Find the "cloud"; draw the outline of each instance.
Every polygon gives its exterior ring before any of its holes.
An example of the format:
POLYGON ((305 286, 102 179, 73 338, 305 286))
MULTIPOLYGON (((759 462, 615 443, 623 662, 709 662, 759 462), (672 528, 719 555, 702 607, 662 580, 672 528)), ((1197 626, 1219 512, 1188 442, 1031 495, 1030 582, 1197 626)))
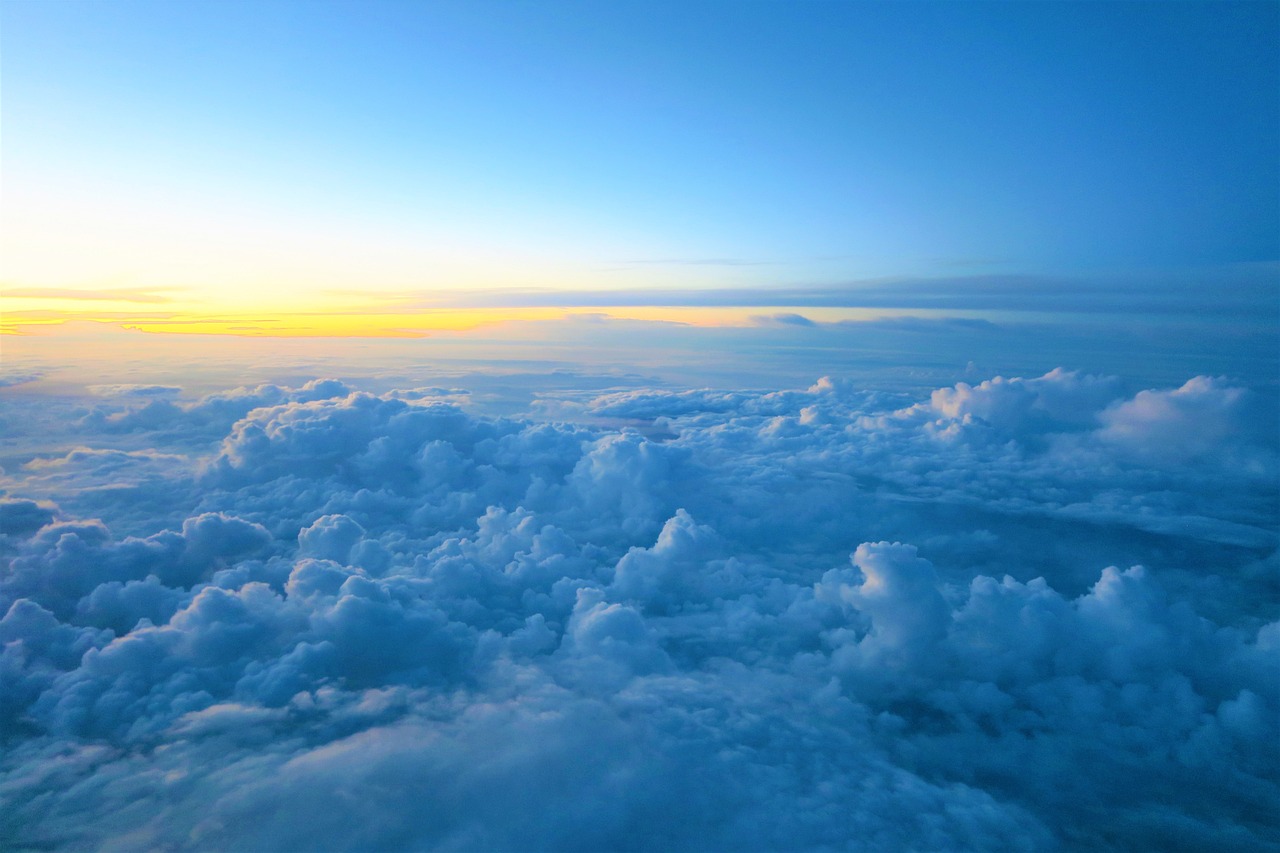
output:
POLYGON ((292 401, 307 401, 345 396, 352 390, 334 379, 312 381, 295 390, 273 385, 263 385, 211 394, 186 404, 163 399, 161 391, 148 390, 144 393, 134 390, 130 395, 140 394, 145 397, 158 397, 141 406, 117 411, 107 407, 96 407, 84 420, 83 427, 93 432, 124 433, 167 431, 188 441, 210 441, 223 437, 232 425, 256 408, 292 401))
POLYGON ((18 849, 839 849, 1271 849, 1277 831, 1280 616, 1274 593, 1277 437, 1258 423, 1270 392, 1208 377, 1135 393, 1119 378, 1056 370, 1037 377, 994 377, 917 394, 869 389, 837 375, 794 389, 613 388, 547 392, 537 417, 484 417, 457 403, 460 393, 371 393, 330 381, 236 389, 184 404, 162 399, 114 410, 96 399, 77 423, 85 449, 42 455, 8 478, 0 510, 0 738, 1 829, 18 849), (127 503, 88 500, 110 481, 127 503), (662 424, 647 436, 627 423, 662 424))
POLYGON ((104 396, 151 397, 160 397, 175 396, 181 393, 182 388, 178 386, 164 385, 130 384, 119 384, 91 385, 86 388, 89 393, 104 396))
POLYGON ((42 377, 42 374, 34 372, 24 372, 22 373, 9 373, 5 375, 0 375, 0 388, 9 387, 27 384, 39 381, 42 377))
POLYGON ((176 288, 116 288, 96 290, 60 288, 6 288, 0 295, 6 298, 17 299, 99 301, 145 303, 162 303, 174 301, 164 293, 171 292, 176 288))
POLYGON ((758 315, 751 318, 752 322, 758 325, 767 326, 776 325, 787 326, 810 327, 818 325, 813 321, 801 314, 784 312, 770 315, 758 315))
MULTIPOLYGON (((536 288, 386 293, 376 295, 382 301, 406 307, 615 307, 634 306, 842 308, 1013 311, 1134 315, 1248 317, 1279 308, 1275 284, 1278 265, 1270 262, 1098 276, 1053 276, 1009 274, 864 279, 819 285, 797 284, 786 287, 727 287, 693 290, 615 288, 590 291, 536 288)), ((769 263, 730 258, 674 259, 624 262, 628 265, 687 265, 756 266, 769 263)))
POLYGON ((1189 380, 1182 387, 1172 390, 1149 390, 1141 392, 1131 399, 1117 402, 1099 414, 1102 426, 1097 435, 1101 441, 1149 458, 1181 461, 1203 457, 1233 449, 1231 445, 1247 439, 1261 440, 1269 426, 1274 426, 1274 418, 1266 418, 1246 388, 1232 386, 1218 379, 1200 376, 1189 380))
POLYGON ((946 418, 963 422, 978 421, 1004 430, 1017 429, 1024 434, 1030 431, 1062 430, 1070 425, 1090 425, 1096 422, 1099 410, 1119 396, 1119 381, 1113 377, 1083 376, 1077 373, 1056 369, 1041 377, 1028 380, 1017 378, 1007 379, 998 376, 975 387, 963 382, 952 388, 938 389, 931 394, 929 406, 933 411, 946 418))
POLYGON ((31 500, 21 499, 0 499, 0 532, 6 536, 19 536, 30 535, 52 522, 54 517, 54 508, 31 500))

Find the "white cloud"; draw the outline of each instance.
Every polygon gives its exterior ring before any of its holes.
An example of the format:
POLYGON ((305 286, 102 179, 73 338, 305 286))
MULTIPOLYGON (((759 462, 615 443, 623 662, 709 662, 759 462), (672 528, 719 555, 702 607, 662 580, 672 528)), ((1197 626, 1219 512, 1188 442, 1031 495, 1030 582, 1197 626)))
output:
POLYGON ((367 393, 324 380, 296 389, 268 386, 83 418, 85 449, 40 456, 5 481, 15 496, 0 500, 0 715, 3 830, 20 848, 325 849, 838 849, 855 840, 863 849, 1265 849, 1276 829, 1280 626, 1274 598, 1276 437, 1255 424, 1263 393, 1200 376, 1179 388, 1126 394, 1118 380, 1055 370, 1038 378, 963 383, 909 400, 828 377, 801 391, 648 390, 559 396, 551 411, 582 423, 480 417, 433 394, 367 393), (606 419, 662 424, 656 437, 608 426, 606 419), (119 507, 101 497, 109 484, 128 499, 119 507))

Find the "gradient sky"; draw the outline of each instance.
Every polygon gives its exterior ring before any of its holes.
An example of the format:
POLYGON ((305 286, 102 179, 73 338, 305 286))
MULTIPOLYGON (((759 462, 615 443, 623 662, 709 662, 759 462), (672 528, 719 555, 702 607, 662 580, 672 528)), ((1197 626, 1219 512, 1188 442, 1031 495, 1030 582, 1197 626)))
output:
POLYGON ((1201 850, 1278 853, 1280 807, 1280 3, 822 2, 356 2, 0 0, 3 143, 0 207, 0 837, 5 850, 1045 851, 1201 850))
POLYGON ((1280 7, 1272 3, 1053 4, 155 3, 6 2, 3 9, 3 281, 9 310, 94 310, 364 310, 397 293, 513 288, 609 290, 828 287, 881 278, 1220 267, 1280 258, 1280 7))

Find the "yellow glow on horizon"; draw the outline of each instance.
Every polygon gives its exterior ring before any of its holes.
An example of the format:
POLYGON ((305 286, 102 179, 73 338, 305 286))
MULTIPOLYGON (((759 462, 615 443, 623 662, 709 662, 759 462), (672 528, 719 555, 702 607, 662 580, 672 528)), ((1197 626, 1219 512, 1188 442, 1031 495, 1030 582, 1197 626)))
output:
POLYGON ((224 335, 248 337, 342 337, 409 338, 466 332, 502 324, 597 318, 606 320, 678 324, 699 327, 737 327, 757 325, 763 317, 796 312, 813 321, 869 320, 900 313, 877 309, 835 308, 652 306, 460 308, 388 310, 283 311, 279 310, 215 311, 170 310, 166 304, 141 306, 107 300, 89 304, 78 300, 50 299, 40 301, 39 307, 13 308, 14 299, 0 297, 0 335, 47 334, 62 324, 89 321, 107 326, 150 333, 189 335, 224 335))
POLYGON ((38 328, 85 321, 150 333, 263 337, 421 337, 440 332, 460 332, 512 320, 549 320, 564 317, 567 311, 560 308, 533 309, 451 310, 405 313, 254 312, 205 314, 174 312, 91 311, 83 309, 74 312, 43 309, 24 312, 4 312, 0 324, 0 334, 15 335, 30 333, 38 328))
POLYGON ((516 320, 550 320, 564 318, 566 310, 558 308, 537 309, 451 310, 405 313, 326 313, 251 315, 123 322, 122 327, 153 333, 234 335, 257 337, 382 337, 405 338, 421 337, 443 332, 464 332, 485 326, 516 320))

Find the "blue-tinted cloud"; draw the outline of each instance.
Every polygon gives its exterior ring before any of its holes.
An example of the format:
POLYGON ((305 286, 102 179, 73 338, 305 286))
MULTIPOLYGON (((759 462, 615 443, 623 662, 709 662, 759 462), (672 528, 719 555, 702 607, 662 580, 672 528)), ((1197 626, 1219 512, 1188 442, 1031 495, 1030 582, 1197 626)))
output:
POLYGON ((20 476, 65 507, 17 496, 0 502, 5 568, 0 578, 4 831, 22 849, 133 846, 191 849, 1146 849, 1182 846, 1269 850, 1276 831, 1279 621, 1274 599, 1277 439, 1257 424, 1269 392, 1210 377, 1132 393, 1117 379, 1059 370, 1034 378, 996 377, 906 398, 826 377, 803 389, 732 391, 665 389, 548 394, 539 419, 486 417, 427 393, 364 393, 331 383, 232 392, 158 410, 92 415, 100 446, 32 461, 20 476), (170 506, 137 536, 142 509, 103 505, 105 522, 66 510, 109 481, 119 488, 153 488, 170 506), (111 442, 150 442, 146 466, 111 442), (186 421, 198 442, 174 431, 186 421))

